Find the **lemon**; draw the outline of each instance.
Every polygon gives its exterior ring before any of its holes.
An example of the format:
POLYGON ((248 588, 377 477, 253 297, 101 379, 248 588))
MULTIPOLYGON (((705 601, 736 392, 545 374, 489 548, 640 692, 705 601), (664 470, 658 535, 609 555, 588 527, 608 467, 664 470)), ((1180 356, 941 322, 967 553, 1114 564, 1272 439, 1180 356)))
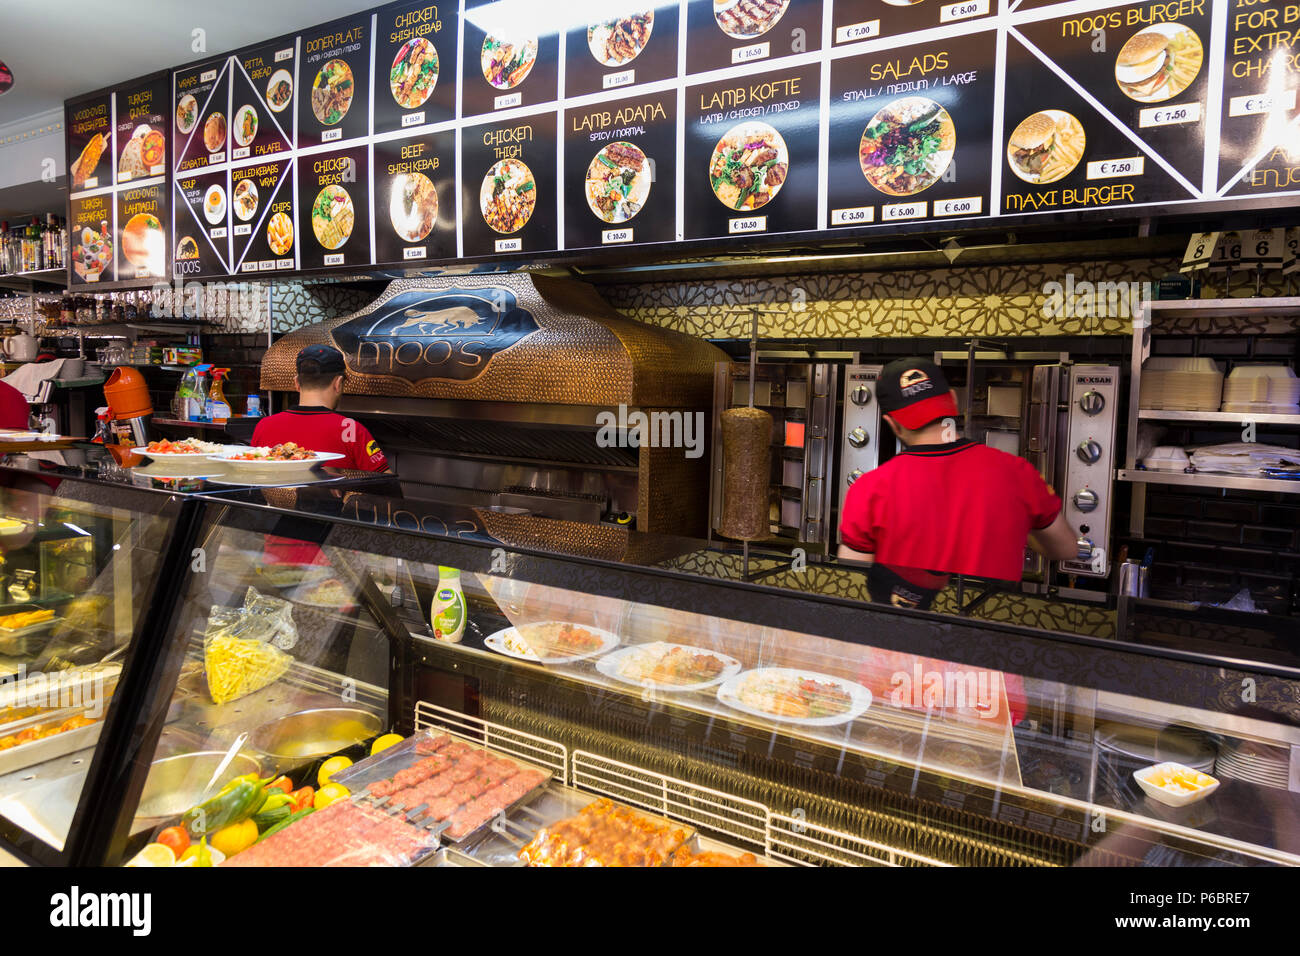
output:
POLYGON ((350 796, 350 792, 340 784, 332 783, 327 783, 314 796, 313 805, 314 809, 321 810, 333 803, 346 798, 350 796))
POLYGON ((131 867, 169 867, 174 865, 177 861, 175 854, 170 847, 159 843, 149 843, 125 865, 131 867))
POLYGON ((332 775, 341 771, 351 766, 353 762, 348 758, 343 756, 336 756, 328 759, 321 766, 318 772, 318 784, 322 787, 329 783, 332 775))
POLYGON ((255 822, 250 818, 239 823, 233 824, 217 831, 210 838, 210 847, 228 856, 232 856, 252 845, 257 840, 259 833, 255 822))
POLYGON ((378 737, 371 745, 370 753, 372 756, 401 742, 404 739, 399 735, 390 733, 378 737))

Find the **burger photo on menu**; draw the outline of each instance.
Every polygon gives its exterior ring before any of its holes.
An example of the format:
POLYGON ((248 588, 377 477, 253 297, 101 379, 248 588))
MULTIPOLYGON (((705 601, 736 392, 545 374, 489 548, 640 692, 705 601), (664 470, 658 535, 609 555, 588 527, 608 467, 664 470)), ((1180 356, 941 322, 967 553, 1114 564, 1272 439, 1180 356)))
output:
POLYGON ((337 125, 347 114, 355 94, 355 85, 352 71, 347 62, 341 59, 332 59, 325 62, 315 75, 311 92, 311 105, 314 116, 323 126, 337 125))
POLYGON ((621 67, 633 61, 645 48, 650 39, 654 26, 654 12, 652 8, 643 11, 615 17, 600 22, 588 24, 587 43, 592 56, 601 64, 608 67, 621 67))
POLYGON ((293 246, 294 234, 293 220, 285 212, 276 212, 269 218, 267 226, 267 239, 269 248, 277 256, 286 256, 293 246))
POLYGON ((503 159, 494 164, 485 176, 480 189, 480 209, 484 221, 493 231, 503 234, 511 234, 523 228, 532 216, 537 202, 536 182, 533 173, 526 164, 517 159, 503 159))
POLYGON ((503 90, 512 89, 524 81, 532 70, 538 56, 538 38, 534 36, 489 35, 484 38, 480 56, 482 75, 493 87, 503 90))
POLYGON ((1007 155, 1010 168, 1020 179, 1032 184, 1045 184, 1057 181, 1072 172, 1081 160, 1086 146, 1086 138, 1082 125, 1072 114, 1060 110, 1050 109, 1037 112, 1024 119, 1013 131, 1008 142, 1007 155))
POLYGON ((351 196, 342 186, 331 184, 320 190, 312 206, 311 222, 316 239, 323 248, 330 250, 338 249, 345 244, 351 235, 355 224, 355 210, 351 196))
POLYGON ((878 111, 864 129, 859 148, 859 159, 863 174, 874 188, 891 196, 910 196, 924 191, 940 179, 951 163, 956 146, 955 126, 947 110, 931 99, 911 95, 894 101, 878 111))
POLYGON ((1120 89, 1131 99, 1144 103, 1162 102, 1183 92, 1197 78, 1204 59, 1204 51, 1200 38, 1193 30, 1177 23, 1161 23, 1152 25, 1131 36, 1121 49, 1116 59, 1115 77, 1120 89))
POLYGON ((737 40, 750 40, 761 36, 773 28, 785 13, 790 4, 790 0, 713 0, 714 17, 719 27, 727 36, 737 40))
POLYGON ((182 134, 188 134, 193 130, 198 118, 199 108, 196 98, 191 94, 186 93, 177 102, 176 117, 177 130, 182 134))
POLYGON ((391 186, 389 212, 392 225, 395 231, 405 242, 417 242, 424 239, 432 230, 437 221, 438 209, 438 196, 432 181, 422 173, 398 173, 393 178, 391 186))
POLYGON ((586 174, 586 199, 591 212, 605 222, 612 224, 623 223, 633 218, 644 206, 651 190, 652 181, 651 164, 644 152, 636 145, 626 142, 615 142, 603 147, 592 160, 586 174))
POLYGON ((272 111, 278 113, 284 110, 291 100, 293 91, 293 77, 287 69, 278 69, 273 73, 268 82, 265 95, 267 104, 272 111))
POLYGON ((763 122, 745 122, 732 127, 718 142, 714 149, 709 166, 709 178, 714 194, 728 208, 739 211, 751 211, 761 208, 774 198, 783 186, 789 171, 789 154, 785 141, 775 128, 763 122))
POLYGON ((424 105, 436 86, 439 76, 439 58, 433 44, 423 37, 415 37, 405 43, 399 50, 390 68, 389 85, 395 102, 404 109, 415 109, 424 105))

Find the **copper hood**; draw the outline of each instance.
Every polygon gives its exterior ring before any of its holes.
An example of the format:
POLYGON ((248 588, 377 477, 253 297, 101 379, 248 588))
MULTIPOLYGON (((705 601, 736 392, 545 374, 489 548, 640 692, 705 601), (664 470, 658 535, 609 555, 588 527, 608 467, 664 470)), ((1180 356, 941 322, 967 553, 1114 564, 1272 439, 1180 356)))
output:
POLYGON ((296 330, 270 347, 262 367, 261 386, 264 390, 293 391, 296 353, 309 344, 328 343, 342 350, 348 367, 347 393, 389 397, 563 405, 656 408, 709 407, 714 364, 726 357, 719 349, 691 336, 630 321, 604 302, 592 287, 577 281, 520 273, 396 280, 364 310, 296 330))

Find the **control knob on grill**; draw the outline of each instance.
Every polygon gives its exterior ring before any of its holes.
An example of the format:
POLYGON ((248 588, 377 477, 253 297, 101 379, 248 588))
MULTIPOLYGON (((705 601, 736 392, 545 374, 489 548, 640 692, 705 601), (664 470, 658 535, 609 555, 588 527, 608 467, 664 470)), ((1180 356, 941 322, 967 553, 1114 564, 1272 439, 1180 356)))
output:
POLYGON ((847 436, 848 443, 853 447, 858 449, 862 448, 868 443, 869 437, 864 428, 857 426, 850 431, 847 436))
POLYGON ((1073 502, 1076 508, 1080 511, 1086 513, 1094 511, 1099 506, 1099 497, 1095 491, 1091 489, 1086 488, 1078 491, 1073 495, 1073 502))
POLYGON ((1077 457, 1086 464, 1094 464, 1102 457, 1102 448, 1099 442, 1092 439, 1088 439, 1080 443, 1076 450, 1077 457))
POLYGON ((850 395, 850 399, 854 405, 864 406, 870 403, 872 396, 871 390, 866 385, 858 385, 851 390, 850 395))
POLYGON ((864 473, 864 469, 855 469, 849 473, 848 478, 849 484, 851 484, 860 478, 864 473))
POLYGON ((1090 416, 1094 416, 1100 413, 1105 407, 1105 399, 1104 395, 1096 391, 1090 391, 1084 393, 1079 400, 1079 406, 1084 413, 1090 416))
POLYGON ((1080 561, 1086 561, 1092 558, 1094 546, 1093 542, 1089 538, 1081 537, 1076 541, 1077 549, 1077 559, 1080 561))

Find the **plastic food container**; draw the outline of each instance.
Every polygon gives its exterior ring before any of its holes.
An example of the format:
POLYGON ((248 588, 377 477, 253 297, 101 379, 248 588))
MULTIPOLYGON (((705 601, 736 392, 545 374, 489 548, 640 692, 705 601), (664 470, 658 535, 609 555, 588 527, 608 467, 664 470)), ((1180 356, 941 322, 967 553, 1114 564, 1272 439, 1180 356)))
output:
POLYGON ((1149 470, 1183 472, 1188 468, 1190 459, 1184 449, 1176 446, 1160 446, 1155 448, 1143 460, 1144 466, 1149 470))
POLYGON ((1153 799, 1168 806, 1181 807, 1203 800, 1218 788, 1220 780, 1178 762, 1165 762, 1134 771, 1133 777, 1145 793, 1153 799))

